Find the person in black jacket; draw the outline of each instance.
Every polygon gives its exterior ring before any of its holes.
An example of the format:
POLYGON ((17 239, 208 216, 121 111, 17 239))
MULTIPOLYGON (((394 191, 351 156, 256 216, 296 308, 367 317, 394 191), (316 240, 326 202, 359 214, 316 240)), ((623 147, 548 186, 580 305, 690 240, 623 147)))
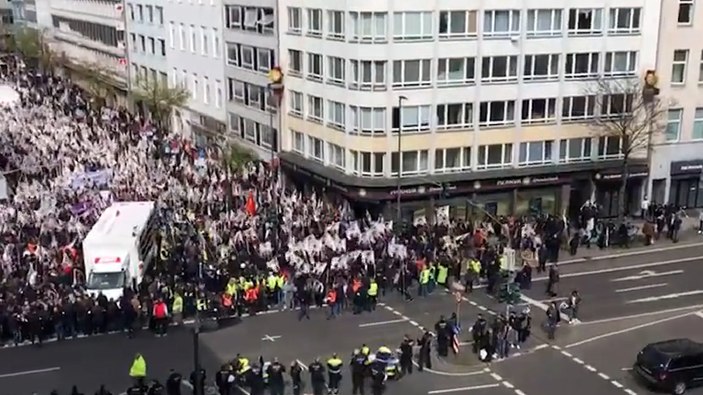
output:
POLYGON ((181 395, 182 375, 171 368, 166 384, 166 391, 167 395, 181 395))

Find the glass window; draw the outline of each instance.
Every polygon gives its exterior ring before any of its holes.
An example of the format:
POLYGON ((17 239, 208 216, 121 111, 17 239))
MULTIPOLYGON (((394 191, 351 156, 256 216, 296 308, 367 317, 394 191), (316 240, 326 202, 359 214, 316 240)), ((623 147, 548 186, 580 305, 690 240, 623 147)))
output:
POLYGON ((671 109, 668 111, 667 118, 666 133, 665 133, 667 141, 677 141, 680 137, 683 109, 671 109))
POLYGON ((693 139, 703 139, 703 108, 696 108, 695 113, 692 136, 693 139))

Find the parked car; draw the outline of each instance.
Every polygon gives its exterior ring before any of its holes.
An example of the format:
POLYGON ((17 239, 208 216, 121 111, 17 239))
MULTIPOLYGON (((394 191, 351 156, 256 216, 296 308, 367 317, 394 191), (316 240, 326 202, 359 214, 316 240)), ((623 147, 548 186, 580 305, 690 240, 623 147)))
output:
POLYGON ((703 385, 703 344, 687 339, 675 339, 649 344, 638 353, 633 369, 634 374, 651 387, 669 392, 675 395, 682 395, 690 388, 703 385))

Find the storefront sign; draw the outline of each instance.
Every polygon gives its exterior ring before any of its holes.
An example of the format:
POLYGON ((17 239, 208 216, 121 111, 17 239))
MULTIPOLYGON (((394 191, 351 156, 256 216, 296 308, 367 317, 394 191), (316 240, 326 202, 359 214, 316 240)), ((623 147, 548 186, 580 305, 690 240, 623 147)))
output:
MULTIPOLYGON (((619 174, 601 174, 600 180, 615 180, 623 178, 621 173, 619 174)), ((632 172, 634 173, 629 173, 628 178, 648 177, 648 172, 632 172)))
POLYGON ((435 185, 427 186, 422 186, 406 188, 401 188, 400 190, 394 189, 388 193, 392 196, 397 196, 400 191, 400 196, 418 195, 433 194, 437 194, 443 192, 441 191, 449 192, 457 189, 456 185, 446 184, 444 187, 435 185))
POLYGON ((677 175, 688 174, 697 175, 703 172, 703 160, 695 160, 691 161, 682 161, 672 162, 670 172, 671 175, 677 175))
POLYGON ((501 180, 497 180, 495 185, 501 187, 506 186, 524 186, 536 184, 545 184, 558 183, 564 181, 558 176, 545 176, 541 177, 527 177, 512 179, 501 180))

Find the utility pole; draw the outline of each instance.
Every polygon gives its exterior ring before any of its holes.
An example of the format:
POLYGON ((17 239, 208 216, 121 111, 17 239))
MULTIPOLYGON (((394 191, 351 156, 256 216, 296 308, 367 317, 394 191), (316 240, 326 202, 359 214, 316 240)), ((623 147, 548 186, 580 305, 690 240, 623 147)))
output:
MULTIPOLYGON (((193 331, 193 340, 194 376, 193 391, 194 395, 204 395, 204 388, 201 388, 201 366, 199 350, 199 338, 201 327, 200 309, 196 307, 195 321, 193 331)), ((199 256, 198 279, 196 298, 199 298, 199 292, 200 284, 202 284, 203 278, 203 262, 202 264, 203 257, 199 256)), ((189 220, 192 236, 193 237, 197 236, 197 231, 193 223, 189 220)), ((204 238, 198 240, 203 244, 202 248, 205 248, 204 242, 205 242, 204 238)))
MULTIPOLYGON (((397 212, 396 219, 396 223, 397 235, 400 235, 400 231, 402 224, 401 195, 402 160, 402 137, 403 125, 402 106, 407 97, 401 95, 398 98, 398 143, 397 147, 398 159, 398 169, 396 181, 396 208, 397 212)), ((400 268, 401 278, 401 286, 405 294, 408 294, 406 277, 407 273, 406 266, 406 262, 402 259, 400 268)), ((404 296, 404 300, 408 300, 404 296)))

